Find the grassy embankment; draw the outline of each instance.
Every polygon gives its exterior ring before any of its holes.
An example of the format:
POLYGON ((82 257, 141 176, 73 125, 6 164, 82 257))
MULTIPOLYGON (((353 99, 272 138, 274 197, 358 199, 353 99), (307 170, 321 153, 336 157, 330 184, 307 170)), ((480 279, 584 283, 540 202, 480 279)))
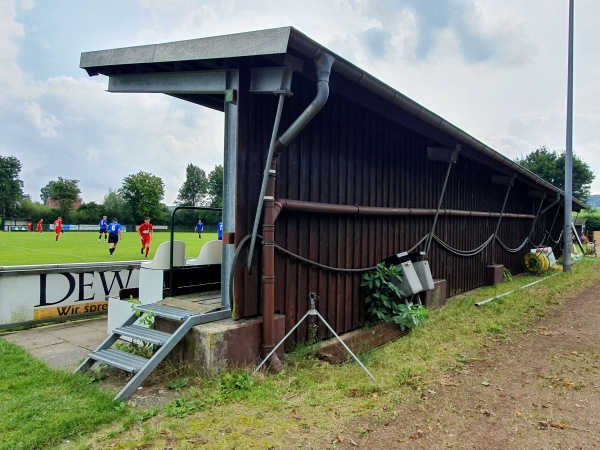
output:
MULTIPOLYGON (((571 274, 560 274, 479 307, 474 303, 536 281, 540 277, 520 276, 493 288, 483 288, 452 298, 444 308, 432 311, 428 322, 405 337, 360 357, 378 381, 372 382, 354 362, 338 366, 323 364, 314 359, 311 346, 300 347, 286 356, 286 371, 276 375, 252 374, 241 370, 225 374, 216 379, 208 379, 192 374, 164 381, 172 388, 180 391, 180 397, 161 408, 142 411, 131 409, 121 415, 117 414, 100 419, 106 425, 96 433, 88 432, 79 419, 65 417, 64 434, 57 433, 44 438, 47 429, 54 426, 62 400, 51 393, 44 394, 37 382, 29 382, 27 372, 16 378, 0 377, 0 391, 3 395, 2 404, 22 405, 19 410, 36 412, 38 402, 23 403, 14 392, 23 392, 25 386, 31 390, 30 398, 39 400, 48 410, 56 411, 35 421, 35 426, 22 430, 24 423, 14 418, 20 411, 5 410, 0 419, 0 435, 10 427, 16 427, 15 433, 28 434, 30 441, 57 445, 59 436, 70 441, 58 444, 58 448, 79 449, 98 448, 199 448, 336 448, 334 441, 340 436, 347 440, 365 435, 397 419, 397 405, 408 402, 417 405, 434 392, 429 392, 428 386, 444 379, 474 359, 480 358, 484 347, 492 342, 499 344, 507 343, 515 333, 526 333, 531 323, 543 317, 549 309, 568 302, 598 279, 600 264, 595 258, 574 263, 571 274)), ((97 403, 97 417, 114 410, 114 405, 97 403)), ((43 377, 61 383, 71 375, 48 375, 43 377)), ((77 388, 56 386, 53 390, 78 390, 77 388)), ((14 359, 14 350, 8 357, 14 359)))

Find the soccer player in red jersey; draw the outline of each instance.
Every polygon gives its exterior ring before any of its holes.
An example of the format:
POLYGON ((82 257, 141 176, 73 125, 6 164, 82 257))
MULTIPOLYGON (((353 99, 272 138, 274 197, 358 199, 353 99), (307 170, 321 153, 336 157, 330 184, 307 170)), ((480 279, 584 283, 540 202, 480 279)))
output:
POLYGON ((37 223, 36 232, 42 233, 43 229, 42 230, 43 219, 40 219, 37 223))
POLYGON ((62 218, 59 216, 53 223, 56 236, 55 241, 58 241, 61 232, 62 226, 62 218))
POLYGON ((150 218, 146 217, 143 224, 138 227, 138 232, 140 236, 142 248, 141 249, 141 254, 145 253, 145 257, 148 258, 148 252, 149 254, 151 240, 153 236, 153 227, 150 222, 150 218))

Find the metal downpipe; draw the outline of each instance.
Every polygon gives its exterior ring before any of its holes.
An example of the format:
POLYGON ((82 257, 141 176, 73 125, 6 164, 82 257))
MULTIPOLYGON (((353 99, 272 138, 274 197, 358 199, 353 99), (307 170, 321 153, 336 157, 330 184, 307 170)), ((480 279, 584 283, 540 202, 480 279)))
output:
POLYGON ((250 271, 255 245, 256 238, 264 201, 265 194, 274 151, 285 97, 288 92, 281 92, 279 95, 279 100, 269 148, 262 181, 260 193, 258 198, 258 202, 251 238, 247 261, 247 269, 250 271))
POLYGON ((556 198, 554 201, 541 211, 541 214, 545 214, 548 211, 554 206, 560 202, 561 198, 559 193, 556 194, 556 198))
MULTIPOLYGON (((514 184, 514 181, 516 177, 516 173, 511 179, 508 185, 503 204, 501 213, 498 220, 494 233, 494 239, 497 239, 498 234, 505 209, 510 192, 514 184)), ((495 247, 492 247, 492 262, 495 263, 496 257, 495 247)))
POLYGON ((459 152, 461 151, 461 145, 458 143, 452 153, 447 170, 444 182, 441 193, 439 198, 438 205, 434 218, 431 230, 426 243, 425 248, 425 253, 428 254, 431 245, 437 222, 441 206, 445 193, 449 177, 452 167, 457 161, 459 152))
MULTIPOLYGON (((275 235, 274 231, 276 214, 275 209, 275 185, 277 158, 289 144, 308 124, 324 106, 329 96, 329 77, 331 73, 331 68, 335 59, 330 55, 324 52, 315 62, 317 73, 317 93, 315 98, 305 110, 283 134, 278 140, 275 146, 274 156, 268 169, 268 181, 264 200, 263 243, 263 267, 262 284, 263 306, 262 349, 264 357, 268 356, 275 347, 274 317, 275 291, 275 235)), ((283 369, 282 363, 274 352, 269 359, 269 363, 273 369, 279 371, 283 369)))
POLYGON ((541 199, 541 200, 537 213, 533 222, 532 227, 528 236, 528 238, 531 242, 531 235, 533 234, 538 217, 539 218, 542 208, 544 202, 546 197, 546 194, 544 194, 541 199))
POLYGON ((282 150, 288 146, 291 142, 308 124, 324 106, 329 96, 329 80, 332 66, 335 60, 333 56, 327 53, 322 53, 318 59, 314 59, 317 71, 317 93, 314 99, 298 118, 294 122, 281 136, 278 140, 276 144, 277 153, 280 154, 282 150))

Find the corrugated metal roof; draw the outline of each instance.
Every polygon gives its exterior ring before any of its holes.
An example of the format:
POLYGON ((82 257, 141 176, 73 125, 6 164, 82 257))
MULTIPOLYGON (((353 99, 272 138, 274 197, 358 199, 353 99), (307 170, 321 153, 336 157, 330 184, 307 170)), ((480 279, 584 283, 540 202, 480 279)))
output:
MULTIPOLYGON (((324 52, 333 55, 336 59, 332 70, 337 73, 388 102, 445 133, 460 143, 477 151, 491 160, 490 164, 497 163, 515 172, 543 188, 557 193, 563 196, 564 192, 552 185, 439 116, 308 37, 293 27, 278 28, 166 43, 81 53, 80 67, 88 71, 90 75, 103 74, 109 76, 116 73, 132 73, 131 67, 135 65, 135 73, 144 73, 145 69, 152 73, 170 71, 164 64, 221 60, 259 56, 282 55, 292 51, 309 59, 314 59, 324 52)), ((584 203, 574 199, 574 204, 581 208, 586 208, 584 203)), ((178 70, 185 70, 179 66, 178 70)))

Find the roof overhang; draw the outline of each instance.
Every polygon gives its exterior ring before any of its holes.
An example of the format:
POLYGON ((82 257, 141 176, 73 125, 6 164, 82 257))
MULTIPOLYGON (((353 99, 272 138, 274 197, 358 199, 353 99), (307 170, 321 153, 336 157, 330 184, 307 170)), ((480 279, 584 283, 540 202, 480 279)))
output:
MULTIPOLYGON (((447 143, 461 144, 467 155, 508 175, 516 174, 529 184, 536 185, 564 197, 564 192, 483 143, 444 119, 308 37, 292 27, 278 28, 158 44, 81 53, 80 66, 91 76, 101 74, 110 77, 109 92, 159 92, 157 86, 169 95, 220 110, 224 71, 234 69, 241 60, 252 59, 257 68, 285 67, 302 72, 304 60, 314 60, 325 52, 336 58, 331 71, 348 83, 358 86, 376 96, 392 108, 401 110, 405 118, 409 117, 412 124, 420 122, 444 136, 447 143)), ((585 203, 573 198, 574 207, 585 208, 585 203)))

